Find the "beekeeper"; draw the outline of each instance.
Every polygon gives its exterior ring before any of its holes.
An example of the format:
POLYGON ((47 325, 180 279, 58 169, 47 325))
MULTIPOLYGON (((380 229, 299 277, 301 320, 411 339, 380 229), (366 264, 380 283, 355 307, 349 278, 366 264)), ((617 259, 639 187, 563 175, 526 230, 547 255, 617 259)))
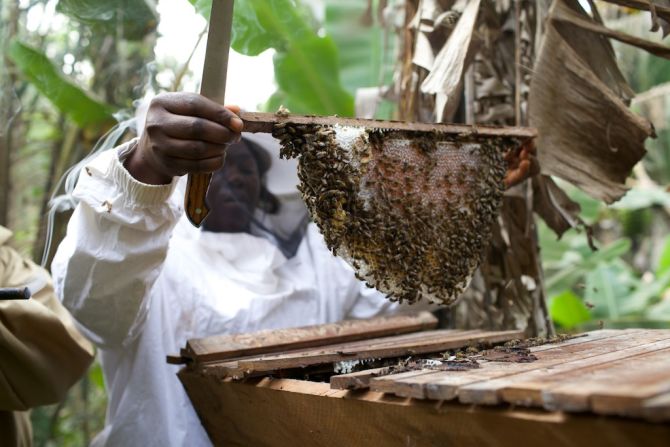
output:
POLYGON ((349 318, 366 318, 397 310, 397 306, 355 279, 352 269, 329 252, 314 225, 308 225, 305 210, 281 199, 281 192, 272 194, 265 180, 271 164, 268 153, 248 138, 240 138, 243 125, 234 107, 224 108, 200 95, 184 93, 158 95, 150 104, 142 136, 114 150, 104 152, 82 170, 74 195, 79 201, 52 265, 57 291, 85 334, 99 347, 109 399, 105 429, 94 439, 93 446, 199 446, 211 444, 176 375, 179 367, 166 364, 166 355, 179 352, 189 338, 334 322, 349 318), (200 230, 190 226, 183 213, 184 188, 178 177, 187 173, 215 171, 207 198, 213 209, 200 230), (286 204, 284 219, 277 218, 286 204))
POLYGON ((93 347, 76 329, 74 323, 55 295, 48 272, 22 256, 8 244, 12 234, 7 228, 0 226, 0 288, 28 288, 33 296, 28 300, 0 300, 0 446, 32 446, 32 430, 29 411, 33 407, 56 403, 64 399, 69 388, 85 373, 93 359, 93 347))

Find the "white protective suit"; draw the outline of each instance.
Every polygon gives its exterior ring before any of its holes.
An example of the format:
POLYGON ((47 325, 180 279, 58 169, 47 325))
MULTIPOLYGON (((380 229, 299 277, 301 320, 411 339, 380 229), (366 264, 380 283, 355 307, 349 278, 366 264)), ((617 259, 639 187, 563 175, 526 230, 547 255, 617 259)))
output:
POLYGON ((378 292, 361 284, 345 262, 329 253, 315 226, 309 228, 295 256, 287 260, 269 240, 240 233, 232 234, 203 232, 194 228, 183 217, 183 191, 176 185, 154 186, 138 183, 121 165, 128 145, 101 154, 84 169, 75 190, 75 197, 80 201, 70 221, 66 237, 59 247, 52 269, 57 290, 64 304, 76 319, 82 331, 99 346, 109 399, 106 427, 93 442, 93 446, 203 446, 210 442, 176 375, 179 367, 166 364, 166 354, 178 353, 189 338, 334 322, 344 319, 371 317, 399 309, 378 292))

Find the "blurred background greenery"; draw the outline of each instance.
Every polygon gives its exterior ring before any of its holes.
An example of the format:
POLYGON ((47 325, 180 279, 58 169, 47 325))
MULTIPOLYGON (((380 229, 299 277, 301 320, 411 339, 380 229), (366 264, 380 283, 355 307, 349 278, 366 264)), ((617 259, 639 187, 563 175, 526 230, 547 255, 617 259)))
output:
MULTIPOLYGON (((117 120, 133 115, 133 101, 150 93, 179 90, 197 84, 197 70, 191 60, 195 50, 182 60, 156 57, 155 47, 160 38, 161 7, 181 0, 144 1, 120 0, 25 0, 0 2, 2 15, 1 44, 5 63, 0 74, 1 123, 6 123, 0 159, 0 220, 14 230, 19 249, 37 260, 41 258, 45 232, 44 219, 49 200, 65 170, 86 155, 96 142, 117 120)), ((655 123, 658 139, 648 141, 648 154, 630 179, 631 192, 613 206, 606 206, 567 184, 561 184, 582 207, 582 218, 591 225, 599 250, 590 250, 585 233, 570 231, 559 240, 542 222, 538 224, 550 312, 559 330, 583 330, 601 327, 670 327, 670 168, 670 62, 622 45, 615 46, 622 68, 634 90, 641 94, 632 107, 655 123)), ((380 0, 331 0, 295 2, 291 0, 237 0, 233 49, 246 56, 271 55, 276 91, 257 107, 275 111, 280 103, 297 112, 353 116, 356 89, 388 84, 396 58, 392 41, 375 12, 380 0)), ((103 426, 106 402, 102 372, 96 363, 63 403, 32 411, 36 445, 86 445, 103 426)), ((658 34, 649 34, 649 15, 630 11, 610 17, 610 25, 659 41, 658 34)), ((393 105, 385 100, 376 111, 379 117, 392 117, 393 105)), ((189 1, 205 17, 210 3, 206 0, 189 1)), ((201 29, 182 29, 182 33, 203 36, 201 29)), ((62 230, 66 217, 57 222, 57 233, 62 230)))

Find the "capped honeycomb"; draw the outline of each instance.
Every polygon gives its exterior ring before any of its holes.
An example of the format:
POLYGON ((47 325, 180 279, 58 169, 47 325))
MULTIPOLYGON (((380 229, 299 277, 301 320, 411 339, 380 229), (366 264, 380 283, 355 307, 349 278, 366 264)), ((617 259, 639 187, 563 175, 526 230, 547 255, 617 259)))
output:
POLYGON ((505 171, 503 150, 519 143, 510 138, 446 133, 369 129, 358 127, 328 126, 282 122, 274 126, 273 135, 281 141, 281 156, 299 159, 299 189, 313 219, 323 235, 329 250, 347 261, 354 269, 357 277, 395 301, 414 303, 422 299, 445 305, 453 304, 468 285, 474 271, 480 263, 490 235, 490 230, 501 204, 505 171))

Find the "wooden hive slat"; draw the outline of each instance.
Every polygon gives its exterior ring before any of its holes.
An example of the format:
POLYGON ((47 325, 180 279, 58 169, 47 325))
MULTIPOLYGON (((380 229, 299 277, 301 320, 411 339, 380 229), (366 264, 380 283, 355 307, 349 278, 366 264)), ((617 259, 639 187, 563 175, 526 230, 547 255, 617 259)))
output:
POLYGON ((375 318, 368 320, 348 320, 336 323, 275 330, 268 330, 244 334, 225 335, 188 340, 186 348, 181 352, 182 356, 199 363, 219 361, 268 353, 279 352, 378 337, 415 332, 435 328, 438 322, 435 316, 428 312, 422 312, 415 315, 405 315, 375 318))
MULTIPOLYGON (((547 368, 552 368, 563 363, 610 353, 615 345, 619 348, 623 348, 639 346, 667 336, 663 331, 647 331, 628 330, 624 331, 598 331, 557 344, 549 344, 531 348, 531 352, 538 357, 538 361, 527 363, 503 363, 487 361, 480 362, 480 368, 461 371, 427 371, 421 374, 407 375, 392 375, 370 379, 370 386, 372 390, 392 393, 402 397, 425 398, 440 400, 449 400, 464 395, 462 399, 465 403, 496 404, 503 400, 496 384, 517 380, 519 374, 547 368)), ((522 394, 514 403, 541 406, 539 399, 530 402, 527 395, 522 394)))
MULTIPOLYGON (((400 375, 370 377, 368 381, 362 380, 357 381, 359 387, 363 387, 363 384, 370 385, 370 380, 374 379, 382 387, 389 391, 389 383, 381 384, 382 381, 402 381, 398 389, 398 395, 405 397, 424 398, 433 398, 437 400, 449 400, 455 398, 458 386, 527 370, 542 367, 538 362, 511 365, 507 363, 486 362, 480 369, 453 372, 430 371, 430 374, 424 374, 414 377, 408 377, 400 375), (428 389, 431 385, 435 385, 432 389, 433 396, 427 396, 428 389)), ((533 352, 538 352, 553 349, 568 349, 572 352, 578 351, 582 348, 569 349, 569 346, 577 345, 606 338, 625 335, 628 331, 621 331, 603 330, 570 339, 558 344, 549 344, 532 348, 533 352)), ((347 378, 337 379, 333 376, 331 383, 347 383, 347 378)), ((382 390, 375 385, 374 390, 382 390)))
MULTIPOLYGON (((381 396, 379 402, 402 398, 410 408, 421 402, 432 406, 431 399, 444 400, 446 395, 455 401, 451 405, 466 408, 463 403, 495 403, 504 405, 496 407, 519 411, 519 404, 535 407, 533 411, 548 415, 566 415, 565 411, 578 410, 603 415, 615 415, 661 422, 670 421, 670 330, 631 330, 596 331, 560 343, 543 345, 529 348, 538 360, 528 363, 509 363, 480 360, 480 368, 461 371, 438 371, 427 369, 388 374, 399 369, 393 366, 373 369, 331 377, 331 385, 301 380, 269 379, 271 384, 285 396, 287 383, 292 383, 301 391, 315 389, 322 397, 354 399, 362 393, 349 394, 344 390, 370 387, 370 393, 381 396)), ((410 351, 414 354, 440 352, 446 349, 460 348, 483 341, 498 342, 521 337, 521 333, 447 330, 432 330, 420 334, 413 333, 306 348, 299 348, 289 352, 262 355, 191 366, 182 370, 180 377, 210 377, 213 384, 234 383, 224 377, 244 370, 260 374, 282 370, 281 375, 292 374, 295 368, 310 366, 319 371, 330 362, 380 356, 387 357, 401 357, 410 351)))
POLYGON ((652 398, 648 399, 642 404, 640 408, 636 408, 631 411, 631 416, 643 418, 656 422, 665 421, 670 421, 670 392, 666 392, 652 398))
POLYGON ((372 379, 369 384, 370 390, 379 392, 390 393, 400 397, 412 397, 411 395, 417 392, 412 389, 436 375, 439 372, 429 369, 420 370, 386 376, 372 379))
POLYGON ((472 331, 439 330, 425 332, 422 337, 401 336, 370 340, 347 345, 327 347, 323 349, 299 353, 263 356, 262 358, 238 361, 240 369, 251 372, 264 372, 285 369, 305 367, 312 365, 350 360, 357 360, 375 358, 388 358, 438 352, 483 343, 497 343, 519 338, 523 336, 523 331, 472 331))
POLYGON ((513 364, 492 362, 486 363, 473 375, 472 370, 458 376, 444 376, 425 386, 426 397, 430 399, 443 398, 448 399, 459 398, 463 403, 498 404, 502 402, 500 391, 509 383, 522 374, 538 370, 545 370, 558 367, 568 362, 610 353, 616 345, 624 347, 644 345, 647 341, 647 335, 637 335, 631 330, 613 331, 602 334, 598 331, 594 333, 589 333, 589 337, 580 339, 581 343, 568 343, 530 349, 538 359, 534 362, 522 364, 513 364))
POLYGON ((384 352, 388 349, 409 344, 414 345, 418 343, 430 343, 437 339, 444 339, 446 332, 452 338, 458 337, 467 339, 482 333, 478 331, 450 330, 437 330, 404 334, 339 343, 285 350, 280 354, 266 354, 246 356, 222 361, 209 362, 207 367, 221 377, 243 377, 261 375, 269 371, 299 368, 325 363, 318 360, 325 355, 333 355, 340 359, 335 361, 350 360, 355 359, 357 354, 373 346, 384 352), (281 360, 284 364, 270 370, 263 368, 257 368, 249 364, 262 363, 268 360, 273 361, 281 360))
POLYGON ((565 372, 572 372, 584 368, 591 368, 601 365, 606 365, 614 361, 658 350, 663 346, 652 345, 659 341, 663 343, 670 343, 670 331, 643 330, 626 333, 622 336, 599 340, 592 345, 581 345, 583 349, 570 352, 551 350, 536 353, 541 362, 543 358, 548 359, 543 363, 533 362, 538 368, 527 369, 513 374, 508 374, 499 378, 460 386, 457 391, 459 400, 464 403, 491 404, 497 404, 504 401, 521 405, 528 405, 543 406, 543 400, 542 395, 547 386, 549 377, 565 372))
POLYGON ((599 414, 610 414, 622 416, 634 415, 638 409, 643 408, 646 401, 664 393, 670 392, 670 340, 664 340, 644 346, 649 352, 623 358, 619 360, 586 368, 559 373, 548 377, 542 393, 543 406, 548 409, 585 411, 590 410, 599 414))
POLYGON ((388 367, 381 367, 344 374, 335 375, 330 378, 330 385, 331 389, 342 390, 354 390, 365 389, 369 387, 370 380, 374 378, 387 375, 392 369, 388 367))

